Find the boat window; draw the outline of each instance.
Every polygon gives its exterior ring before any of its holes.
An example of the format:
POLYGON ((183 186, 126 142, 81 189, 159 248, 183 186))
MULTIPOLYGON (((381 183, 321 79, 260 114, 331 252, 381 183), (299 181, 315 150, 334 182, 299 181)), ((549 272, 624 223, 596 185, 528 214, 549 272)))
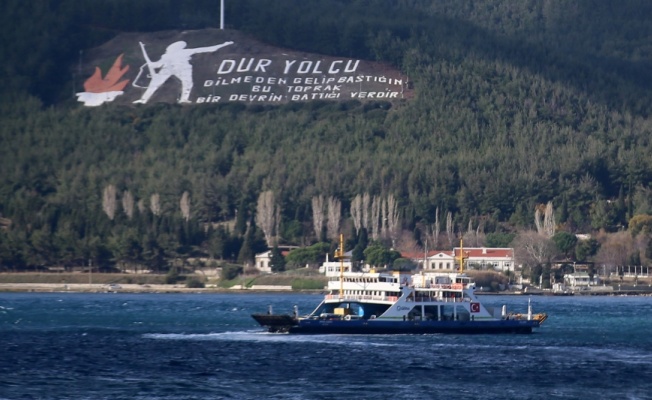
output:
POLYGON ((463 306, 461 305, 457 305, 456 307, 457 319, 461 321, 469 321, 470 319, 470 314, 468 310, 463 306))
POLYGON ((427 305, 428 306, 424 306, 424 316, 425 320, 438 320, 439 318, 439 306, 427 305))
POLYGON ((411 321, 414 320, 421 320, 422 318, 422 306, 420 305, 416 305, 418 306, 415 306, 409 311, 407 315, 407 319, 411 321))
POLYGON ((444 320, 453 320, 454 318, 454 306, 452 305, 448 305, 448 304, 442 306, 441 319, 444 320))

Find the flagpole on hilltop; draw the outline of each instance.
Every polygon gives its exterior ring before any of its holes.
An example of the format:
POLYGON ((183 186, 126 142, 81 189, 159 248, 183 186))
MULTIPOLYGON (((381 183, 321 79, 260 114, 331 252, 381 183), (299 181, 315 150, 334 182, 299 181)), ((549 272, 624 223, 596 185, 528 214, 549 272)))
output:
POLYGON ((220 15, 220 29, 223 30, 224 30, 224 0, 221 0, 220 15))

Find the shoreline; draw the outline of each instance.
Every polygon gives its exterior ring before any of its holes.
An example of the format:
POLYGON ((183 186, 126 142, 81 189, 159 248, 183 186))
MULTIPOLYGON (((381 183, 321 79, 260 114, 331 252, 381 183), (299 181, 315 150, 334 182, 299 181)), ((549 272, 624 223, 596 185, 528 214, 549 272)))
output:
POLYGON ((216 287, 194 288, 188 288, 184 286, 157 284, 121 284, 117 285, 97 284, 29 283, 0 283, 0 293, 108 293, 136 293, 140 294, 155 293, 205 293, 209 294, 224 293, 320 293, 324 290, 311 290, 305 289, 299 290, 287 289, 284 287, 274 288, 270 286, 264 289, 235 289, 216 287))
MULTIPOLYGON (((239 287, 227 288, 213 286, 202 288, 189 288, 184 286, 164 284, 118 284, 114 285, 103 283, 92 284, 88 283, 0 283, 0 293, 131 293, 135 294, 178 293, 214 294, 233 293, 318 293, 325 293, 324 289, 293 289, 280 285, 267 285, 263 287, 244 289, 239 287)), ((567 296, 572 297, 605 296, 617 297, 622 296, 652 296, 652 290, 648 287, 642 290, 620 290, 568 293, 539 292, 529 293, 507 291, 501 292, 475 292, 480 296, 490 295, 499 296, 567 296)))

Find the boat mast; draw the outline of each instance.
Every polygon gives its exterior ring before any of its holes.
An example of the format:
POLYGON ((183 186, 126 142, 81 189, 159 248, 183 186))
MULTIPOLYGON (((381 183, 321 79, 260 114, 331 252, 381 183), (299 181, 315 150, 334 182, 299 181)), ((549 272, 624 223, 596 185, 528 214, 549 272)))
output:
POLYGON ((340 241, 338 249, 336 249, 334 256, 335 258, 339 258, 340 260, 340 279, 339 300, 343 299, 343 282, 344 260, 344 253, 343 234, 340 234, 340 241))
POLYGON ((463 243, 463 239, 464 238, 460 237, 460 249, 459 262, 460 264, 459 269, 459 273, 462 274, 463 272, 463 266, 464 258, 463 243))

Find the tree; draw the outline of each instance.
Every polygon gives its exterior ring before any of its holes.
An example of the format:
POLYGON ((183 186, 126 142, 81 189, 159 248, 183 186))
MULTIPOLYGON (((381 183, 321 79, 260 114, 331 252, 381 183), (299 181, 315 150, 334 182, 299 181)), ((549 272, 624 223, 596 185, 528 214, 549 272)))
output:
POLYGON ((190 217, 190 196, 188 192, 189 191, 184 191, 180 200, 180 209, 183 219, 187 222, 189 221, 190 217))
POLYGON ((160 195, 157 193, 155 193, 151 195, 150 200, 150 209, 153 215, 158 216, 160 216, 162 211, 161 210, 160 195))
POLYGON ((333 197, 329 197, 327 202, 328 206, 327 233, 327 237, 332 240, 335 240, 339 236, 340 232, 341 208, 341 201, 333 197))
POLYGON ((555 247, 553 241, 548 237, 533 231, 526 231, 517 235, 513 243, 515 254, 518 261, 531 267, 539 265, 543 265, 549 262, 555 251, 555 247))
POLYGON ((586 261, 590 257, 596 255, 600 247, 600 243, 595 239, 591 238, 592 239, 582 240, 578 241, 575 247, 575 256, 578 261, 586 261))
POLYGON ((363 227, 363 213, 362 209, 363 205, 363 200, 362 196, 358 194, 354 198, 351 202, 350 212, 352 221, 354 225, 356 236, 358 235, 360 231, 363 227))
POLYGON ((649 238, 645 249, 645 257, 647 260, 648 264, 652 262, 652 239, 649 238))
POLYGON ((122 200, 122 207, 129 220, 133 219, 134 211, 134 200, 133 196, 129 190, 125 190, 123 193, 122 200))
POLYGON ((111 184, 106 186, 103 192, 102 203, 103 210, 109 219, 112 220, 114 219, 117 205, 116 202, 116 187, 111 184))
POLYGON ((454 230, 452 215, 453 214, 449 211, 447 214, 446 223, 446 232, 450 248, 453 248, 454 230))
POLYGON ((366 263, 375 267, 385 268, 392 266, 393 262, 400 257, 400 253, 396 251, 389 249, 380 242, 375 242, 364 250, 364 255, 366 263))
POLYGON ((381 216, 381 205, 382 201, 378 196, 374 196, 371 203, 370 222, 370 226, 369 231, 371 232, 371 236, 373 240, 378 240, 381 235, 381 226, 380 222, 381 216))
POLYGON ((537 206, 535 212, 535 225, 539 234, 545 235, 548 237, 552 237, 555 233, 556 226, 553 206, 550 200, 545 206, 541 204, 542 205, 537 206))
POLYGON ((638 235, 640 233, 648 234, 652 233, 652 215, 643 214, 645 215, 636 215, 631 218, 629 222, 629 229, 630 233, 634 236, 638 235))
POLYGON ((207 249, 208 253, 211 258, 217 258, 222 259, 225 255, 225 250, 227 238, 227 233, 223 227, 219 226, 217 229, 213 229, 209 230, 208 234, 208 238, 207 249))
POLYGON ((277 246, 273 246, 275 247, 271 250, 270 265, 272 272, 283 272, 285 269, 286 262, 284 257, 277 246))
POLYGON ((253 249, 253 245, 255 238, 255 225, 252 223, 250 223, 243 243, 238 254, 238 263, 245 265, 254 265, 255 257, 255 253, 253 249))
POLYGON ((601 264, 611 267, 618 267, 626 264, 629 256, 633 252, 634 242, 631 234, 624 231, 606 235, 603 239, 599 250, 596 255, 596 260, 601 264))
POLYGON ((516 236, 516 234, 512 233, 507 233, 493 232, 495 233, 490 233, 486 235, 485 242, 486 247, 500 248, 508 248, 516 236))
POLYGON ((564 254, 567 259, 569 256, 574 249, 578 241, 576 236, 568 232, 560 231, 555 234, 552 239, 556 246, 558 250, 564 254))
POLYGON ((634 250, 629 256, 627 262, 628 260, 627 264, 631 266, 640 266, 641 264, 641 259, 640 254, 638 251, 634 250))
POLYGON ((607 231, 615 231, 619 227, 618 216, 616 209, 612 203, 605 200, 599 200, 591 205, 590 213, 591 221, 591 225, 593 229, 598 230, 603 229, 607 231))
POLYGON ((324 225, 325 216, 324 213, 324 199, 322 195, 312 197, 312 204, 313 226, 315 234, 318 241, 322 240, 324 225))
POLYGON ((307 265, 316 265, 323 262, 330 248, 330 244, 328 243, 320 242, 308 247, 295 249, 288 254, 286 258, 286 266, 293 269, 303 267, 307 265))
POLYGON ((245 200, 241 199, 237 209, 235 210, 236 216, 236 220, 234 229, 234 233, 239 236, 243 236, 246 232, 247 228, 247 212, 245 200))
POLYGON ((393 246, 395 246, 400 232, 400 215, 398 211, 398 203, 395 197, 390 194, 387 199, 387 213, 385 219, 387 222, 387 230, 393 246))
POLYGON ((268 247, 272 247, 275 242, 274 230, 276 226, 280 210, 277 209, 274 198, 274 193, 271 191, 265 191, 260 194, 258 199, 256 211, 256 223, 263 231, 268 247))

